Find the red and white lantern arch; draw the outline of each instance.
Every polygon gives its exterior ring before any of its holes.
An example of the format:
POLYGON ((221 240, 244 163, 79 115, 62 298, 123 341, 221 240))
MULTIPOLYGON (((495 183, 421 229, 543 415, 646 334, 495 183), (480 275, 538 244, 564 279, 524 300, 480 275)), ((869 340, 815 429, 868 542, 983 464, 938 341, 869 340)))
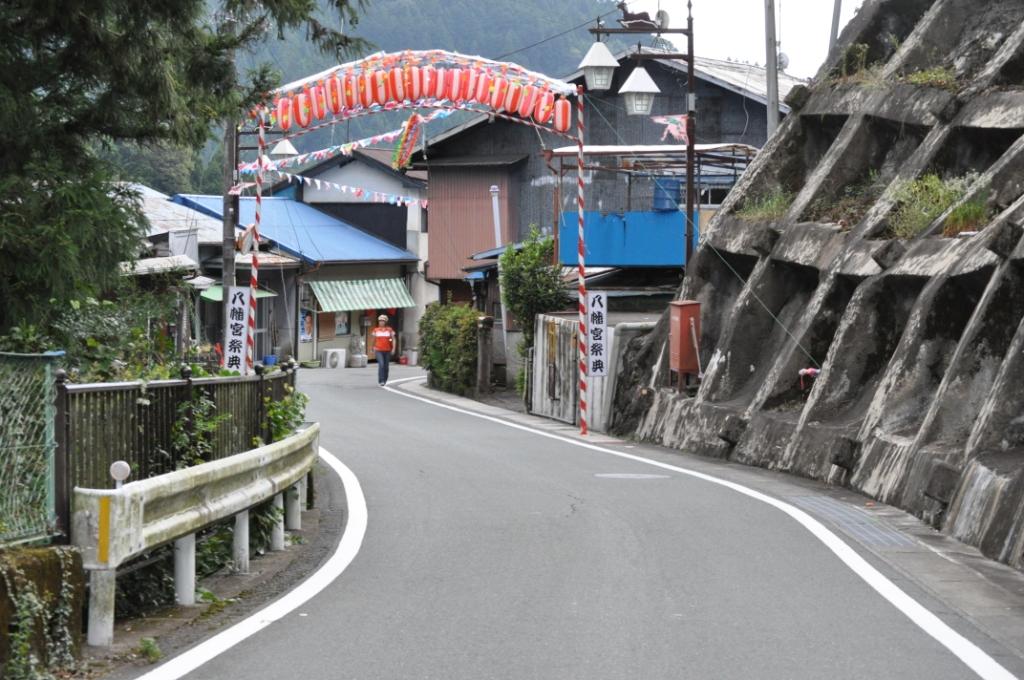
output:
MULTIPOLYGON (((443 109, 477 111, 574 139, 578 145, 578 205, 579 383, 581 432, 587 433, 587 315, 584 277, 583 108, 582 89, 510 62, 503 62, 441 50, 376 53, 359 60, 338 65, 308 77, 289 83, 269 94, 267 100, 253 112, 253 120, 260 131, 260 150, 255 170, 257 191, 262 187, 264 170, 275 167, 266 157, 262 131, 266 126, 277 127, 287 139, 358 116, 404 109, 443 109), (576 97, 576 125, 573 131, 573 107, 570 97, 576 97)), ((254 256, 250 292, 254 301, 257 282, 257 260, 254 256)), ((257 192, 256 227, 260 220, 261 200, 257 192)))

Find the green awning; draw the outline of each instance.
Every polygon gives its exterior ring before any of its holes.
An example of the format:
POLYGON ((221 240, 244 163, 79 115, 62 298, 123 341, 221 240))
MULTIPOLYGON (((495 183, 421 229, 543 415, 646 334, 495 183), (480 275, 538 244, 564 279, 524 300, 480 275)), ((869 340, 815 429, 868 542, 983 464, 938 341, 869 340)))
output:
MULTIPOLYGON (((223 302, 223 288, 219 285, 212 285, 201 293, 201 297, 207 301, 218 302, 223 302)), ((277 293, 260 288, 257 288, 256 295, 257 299, 276 296, 277 293)))
POLYGON ((404 308, 415 307, 415 302, 401 278, 388 278, 386 279, 351 280, 317 280, 308 281, 320 305, 321 311, 332 312, 373 309, 404 308))

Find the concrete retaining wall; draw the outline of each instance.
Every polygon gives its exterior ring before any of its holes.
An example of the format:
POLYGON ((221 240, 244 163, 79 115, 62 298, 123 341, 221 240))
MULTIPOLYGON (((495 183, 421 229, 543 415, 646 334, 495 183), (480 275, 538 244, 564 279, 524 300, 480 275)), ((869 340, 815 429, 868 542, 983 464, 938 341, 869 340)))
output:
POLYGON ((702 301, 701 353, 706 375, 695 395, 681 395, 667 389, 666 322, 629 347, 628 368, 616 391, 613 431, 670 446, 831 481, 907 509, 995 558, 1024 567, 1024 317, 1024 40, 1024 7, 1019 2, 951 0, 876 0, 865 3, 809 90, 790 99, 795 109, 743 177, 705 233, 678 296, 702 301), (890 231, 903 183, 926 174, 971 178, 967 193, 914 238, 900 241, 890 231), (950 213, 971 199, 983 202, 990 216, 973 235, 942 237, 950 213), (748 202, 778 190, 789 192, 789 208, 775 219, 755 221, 742 212, 748 202), (951 77, 949 87, 914 85, 907 76, 926 70, 951 77), (848 59, 864 45, 864 68, 852 75, 848 59), (799 370, 820 367, 821 375, 800 385, 799 370))

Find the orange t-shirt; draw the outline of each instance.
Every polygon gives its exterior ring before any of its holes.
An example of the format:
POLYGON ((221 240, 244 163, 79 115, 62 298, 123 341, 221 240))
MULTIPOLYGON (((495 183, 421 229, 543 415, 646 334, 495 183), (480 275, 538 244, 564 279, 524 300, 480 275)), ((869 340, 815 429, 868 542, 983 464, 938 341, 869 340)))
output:
POLYGON ((374 339, 373 345, 374 351, 388 352, 392 352, 394 348, 394 342, 395 332, 390 326, 380 327, 373 327, 371 332, 374 339))

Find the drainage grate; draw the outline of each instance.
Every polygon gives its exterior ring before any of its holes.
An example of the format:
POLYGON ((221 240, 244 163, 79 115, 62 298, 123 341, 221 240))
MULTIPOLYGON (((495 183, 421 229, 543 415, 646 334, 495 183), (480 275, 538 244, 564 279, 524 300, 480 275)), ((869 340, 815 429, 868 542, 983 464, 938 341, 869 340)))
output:
POLYGON ((885 524, 863 509, 827 497, 815 496, 792 496, 785 499, 795 505, 809 511, 817 517, 828 521, 863 544, 874 547, 891 548, 913 547, 917 545, 913 539, 885 524))

